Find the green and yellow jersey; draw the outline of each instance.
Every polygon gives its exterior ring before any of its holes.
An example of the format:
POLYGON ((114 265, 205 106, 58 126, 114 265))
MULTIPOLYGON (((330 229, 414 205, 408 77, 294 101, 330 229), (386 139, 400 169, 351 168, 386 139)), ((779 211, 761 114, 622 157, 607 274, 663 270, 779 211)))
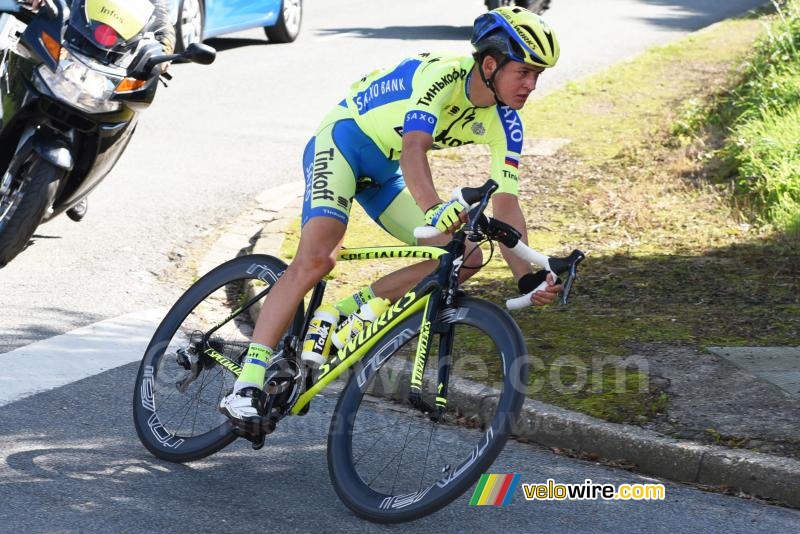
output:
POLYGON ((442 53, 426 53, 409 58, 392 68, 375 71, 353 84, 345 100, 347 108, 358 126, 380 149, 388 159, 399 160, 402 149, 402 136, 405 132, 421 131, 432 135, 435 149, 454 147, 470 144, 487 144, 492 156, 491 175, 500 185, 498 192, 518 193, 518 166, 523 140, 523 127, 519 116, 515 110, 504 106, 477 107, 469 101, 467 90, 470 74, 474 64, 473 57, 442 53))

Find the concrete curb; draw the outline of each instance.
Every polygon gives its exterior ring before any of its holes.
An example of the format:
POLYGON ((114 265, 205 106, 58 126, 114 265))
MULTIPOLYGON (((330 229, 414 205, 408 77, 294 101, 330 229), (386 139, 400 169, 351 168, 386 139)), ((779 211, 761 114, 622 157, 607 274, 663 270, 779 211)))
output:
MULTIPOLYGON (((612 423, 533 400, 526 399, 514 435, 548 446, 561 448, 598 456, 605 459, 635 464, 641 472, 680 482, 726 487, 800 508, 800 461, 741 449, 732 449, 678 440, 634 426, 612 423)), ((287 226, 298 213, 302 194, 302 182, 293 182, 262 193, 257 199, 257 207, 242 214, 224 228, 222 234, 198 265, 198 277, 217 265, 244 253, 257 253, 278 256, 287 226)), ((493 394, 483 385, 457 379, 450 385, 450 403, 466 414, 479 417, 493 394)), ((250 310, 255 318, 261 306, 256 310, 250 310)))
POLYGON ((672 480, 712 486, 723 486, 761 497, 775 500, 800 509, 800 461, 752 451, 705 445, 671 438, 634 426, 606 422, 589 416, 528 399, 524 403, 518 434, 543 445, 571 449, 584 453, 594 454, 609 460, 634 463, 640 471, 672 480))

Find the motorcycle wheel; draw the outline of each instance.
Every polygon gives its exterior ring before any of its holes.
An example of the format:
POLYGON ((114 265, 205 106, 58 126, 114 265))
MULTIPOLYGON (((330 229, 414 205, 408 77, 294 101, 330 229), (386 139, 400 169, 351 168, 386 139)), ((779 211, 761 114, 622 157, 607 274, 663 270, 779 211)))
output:
MULTIPOLYGON (((32 160, 24 164, 16 177, 11 177, 9 186, 0 196, 0 267, 4 266, 25 249, 51 202, 50 184, 64 176, 62 170, 46 161, 35 156, 32 160)), ((9 178, 6 173, 4 180, 9 178)))

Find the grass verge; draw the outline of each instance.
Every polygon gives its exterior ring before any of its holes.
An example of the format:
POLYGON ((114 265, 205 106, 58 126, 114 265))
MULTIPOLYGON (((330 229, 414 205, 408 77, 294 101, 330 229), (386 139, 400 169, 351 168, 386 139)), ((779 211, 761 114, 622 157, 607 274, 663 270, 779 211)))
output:
POLYGON ((748 60, 742 82, 710 109, 699 109, 694 126, 687 129, 689 134, 699 138, 710 138, 719 142, 710 144, 707 152, 708 166, 719 181, 728 181, 734 184, 741 204, 750 218, 760 223, 770 223, 792 234, 800 234, 800 0, 775 1, 777 15, 770 21, 767 32, 758 39, 748 60))

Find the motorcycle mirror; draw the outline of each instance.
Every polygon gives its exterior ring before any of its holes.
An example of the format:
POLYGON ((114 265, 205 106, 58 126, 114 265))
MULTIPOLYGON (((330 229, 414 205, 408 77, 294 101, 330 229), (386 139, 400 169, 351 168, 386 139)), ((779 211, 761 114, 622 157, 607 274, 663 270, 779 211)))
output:
POLYGON ((15 0, 0 0, 0 13, 18 13, 21 9, 19 5, 17 4, 15 0))
POLYGON ((213 63, 216 57, 216 51, 213 47, 199 43, 191 43, 181 55, 184 58, 192 62, 205 65, 213 63))

